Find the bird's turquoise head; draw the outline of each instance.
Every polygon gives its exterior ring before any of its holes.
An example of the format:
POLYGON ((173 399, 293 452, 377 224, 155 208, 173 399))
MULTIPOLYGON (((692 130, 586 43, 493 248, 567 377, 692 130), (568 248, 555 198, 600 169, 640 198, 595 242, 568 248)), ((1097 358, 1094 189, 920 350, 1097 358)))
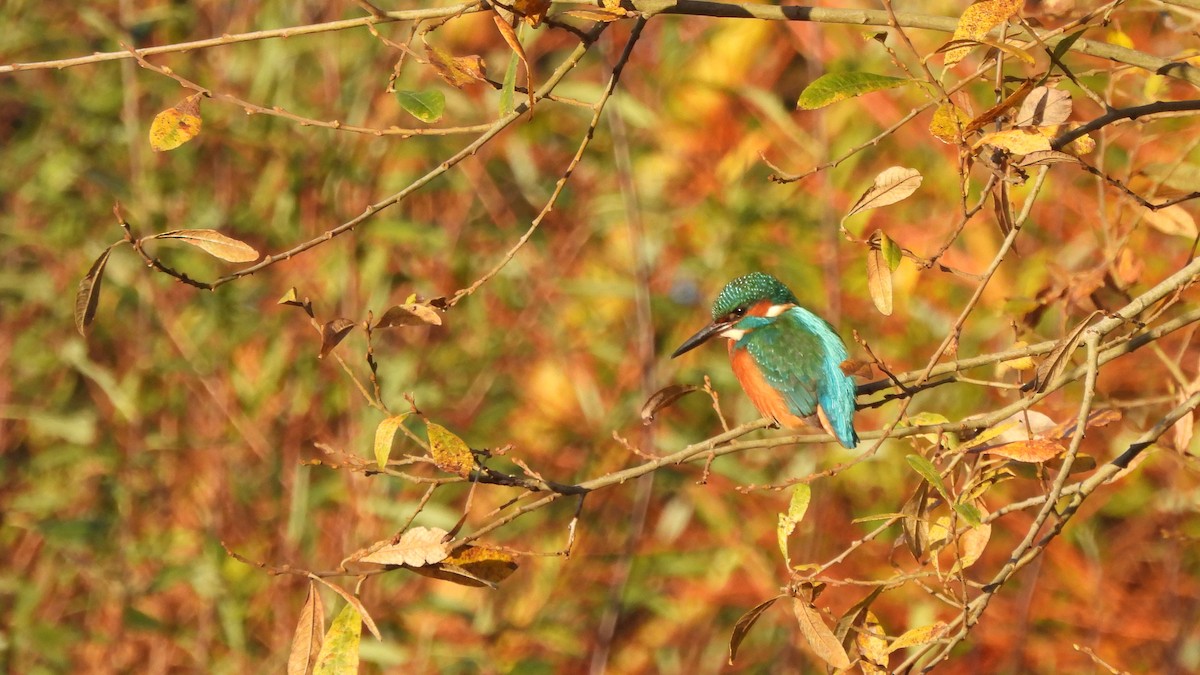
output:
POLYGON ((712 307, 713 320, 719 320, 734 314, 740 309, 743 315, 756 305, 766 302, 772 305, 798 304, 798 301, 788 287, 771 275, 760 272, 754 272, 735 279, 726 284, 718 295, 712 307))
POLYGON ((674 358, 697 347, 718 334, 736 340, 745 332, 766 323, 785 308, 797 305, 798 301, 788 287, 771 275, 760 272, 754 272, 735 279, 726 284, 717 297, 712 308, 713 321, 688 339, 672 354, 674 358))

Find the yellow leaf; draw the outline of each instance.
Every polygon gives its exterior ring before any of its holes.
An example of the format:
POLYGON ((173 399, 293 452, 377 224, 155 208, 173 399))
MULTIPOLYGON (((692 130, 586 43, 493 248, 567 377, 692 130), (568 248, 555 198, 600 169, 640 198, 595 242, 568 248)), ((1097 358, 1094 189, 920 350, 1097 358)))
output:
POLYGON ((325 638, 312 675, 352 675, 358 672, 361 631, 363 622, 354 605, 348 603, 333 621, 325 638))
POLYGON ((1070 151, 1077 155, 1084 155, 1093 152, 1096 148, 1096 141, 1089 135, 1085 134, 1071 142, 1067 147, 1070 151))
POLYGON ((1134 43, 1129 35, 1117 28, 1112 28, 1107 33, 1105 42, 1129 49, 1135 49, 1134 43))
POLYGON ((402 423, 410 413, 405 413, 400 415, 389 417, 380 422, 376 430, 374 441, 374 455, 380 470, 386 469, 395 435, 402 423))
POLYGON ((456 474, 465 478, 470 476, 471 471, 475 466, 475 461, 470 449, 462 439, 438 424, 427 422, 427 432, 429 437, 430 449, 436 466, 444 471, 456 474))
POLYGON ((860 665, 864 673, 886 673, 889 662, 888 653, 888 645, 884 637, 885 633, 876 615, 868 609, 859 632, 855 633, 855 643, 858 647, 861 660, 860 665))
POLYGON ((567 10, 565 14, 587 20, 606 23, 624 18, 629 15, 625 10, 619 7, 581 7, 579 8, 567 10))
POLYGON ((946 627, 942 621, 931 625, 915 628, 906 632, 895 640, 889 647, 888 652, 891 653, 901 649, 928 643, 939 637, 946 627))
MULTIPOLYGON (((1021 10, 1025 0, 981 0, 967 8, 961 16, 957 25, 952 39, 957 40, 964 39, 979 40, 985 37, 991 29, 1006 21, 1021 10)), ((944 63, 948 66, 954 65, 963 59, 972 48, 968 46, 956 48, 946 52, 944 63)))
POLYGON ((436 564, 412 569, 422 575, 472 587, 495 586, 513 573, 518 567, 514 555, 504 551, 484 546, 468 545, 456 551, 450 556, 436 564))
POLYGON ((150 129, 149 138, 152 149, 156 151, 166 151, 174 149, 193 139, 200 133, 202 121, 199 115, 199 101, 202 95, 196 93, 174 107, 162 111, 155 116, 150 129))
MULTIPOLYGON (((998 363, 997 373, 1002 375, 1005 371, 1010 370, 1022 371, 1031 369, 1035 366, 1031 356, 1019 357, 998 363)), ((1018 341, 1013 343, 1010 349, 1017 350, 1026 348, 1029 345, 1024 341, 1018 341)))
POLYGON ((1022 129, 1011 129, 987 133, 973 145, 977 149, 983 145, 990 145, 1007 151, 1015 155, 1026 155, 1034 152, 1051 150, 1050 139, 1045 135, 1036 131, 1029 131, 1022 129))
POLYGON ((932 135, 943 142, 952 144, 960 142, 962 137, 962 132, 970 123, 970 116, 956 105, 943 103, 937 107, 930 123, 929 130, 932 135))

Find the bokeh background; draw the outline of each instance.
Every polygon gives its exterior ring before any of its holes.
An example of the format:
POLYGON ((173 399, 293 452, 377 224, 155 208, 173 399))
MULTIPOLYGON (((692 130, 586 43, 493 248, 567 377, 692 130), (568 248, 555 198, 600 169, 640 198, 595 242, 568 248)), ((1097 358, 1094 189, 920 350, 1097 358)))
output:
MULTIPOLYGON (((307 584, 232 560, 222 544, 253 560, 322 570, 397 529, 415 509, 424 487, 319 465, 316 442, 368 458, 379 419, 334 361, 316 359, 320 341, 300 311, 275 302, 291 286, 312 300, 318 318, 363 318, 415 293, 432 298, 466 286, 497 262, 541 208, 588 127, 590 109, 548 102, 447 174, 348 235, 209 294, 148 270, 127 246, 113 251, 89 340, 77 334, 72 317, 77 284, 103 247, 123 237, 111 210, 117 200, 137 233, 212 227, 272 253, 319 235, 408 184, 473 137, 378 137, 317 128, 205 100, 201 136, 175 152, 154 153, 145 138, 153 115, 191 92, 124 60, 0 75, 0 662, 12 673, 282 671, 307 584)), ((725 280, 754 269, 775 273, 850 340, 855 329, 894 371, 922 368, 975 288, 971 279, 903 263, 895 275, 896 312, 880 316, 867 293, 865 249, 838 236, 837 220, 880 170, 897 164, 921 170, 925 183, 911 199, 849 221, 855 234, 881 228, 904 247, 926 256, 950 236, 958 216, 958 150, 929 136, 927 115, 839 166, 792 185, 773 185, 762 157, 795 172, 843 155, 927 100, 918 87, 877 94, 808 114, 793 110, 799 91, 826 70, 899 71, 863 27, 661 16, 650 22, 587 154, 542 227, 502 273, 444 316, 444 325, 380 332, 373 344, 384 398, 397 407, 410 392, 423 412, 476 447, 503 447, 549 479, 573 483, 641 462, 612 433, 661 455, 720 432, 710 401, 696 394, 664 412, 648 432, 638 416, 649 387, 711 379, 732 422, 756 418, 715 345, 671 362, 666 356, 707 318, 708 304, 725 280), (651 298, 649 323, 636 312, 639 292, 651 298)), ((735 667, 724 664, 734 621, 788 581, 774 529, 789 493, 735 489, 809 474, 855 456, 829 445, 773 448, 717 459, 704 486, 698 465, 673 466, 586 499, 572 557, 527 557, 497 591, 461 587, 399 571, 370 580, 361 596, 386 639, 363 639, 365 672, 581 672, 607 658, 609 672, 818 672, 783 604, 767 613, 744 643, 735 667)), ((1049 551, 1002 592, 945 672, 1086 672, 1098 666, 1077 645, 1130 672, 1193 672, 1200 667, 1197 475, 1194 455, 1166 440, 1131 477, 1098 493, 1049 551)), ((1094 309, 1118 309, 1124 302, 1103 276, 1126 249, 1124 291, 1135 296, 1188 260, 1190 241, 1143 225, 1129 206, 1078 169, 1054 170, 1012 257, 1002 266, 962 334, 957 354, 974 355, 1059 336, 1094 309), (1022 322, 1041 299, 1047 311, 1022 322)), ((305 116, 375 127, 420 127, 385 89, 399 52, 361 28, 211 48, 150 59, 208 87, 305 116)), ((279 27, 362 16, 355 3, 5 2, 0 63, 39 61, 279 27)), ((902 459, 914 446, 897 440, 857 467, 815 483, 812 508, 792 541, 793 562, 825 562, 874 526, 853 519, 900 510, 919 479, 902 459)), ((1084 451, 1105 462, 1172 405, 1179 388, 1158 353, 1145 350, 1106 367, 1100 381, 1102 405, 1123 409, 1123 421, 1089 434, 1084 451)), ((1200 176, 1193 124, 1187 117, 1112 128, 1100 149, 1108 169, 1130 176, 1182 163, 1181 176, 1200 176)), ((1196 45, 1195 14, 1134 2, 1111 28, 1140 48, 1165 56, 1196 45)), ((1196 95, 1188 86, 1084 57, 1071 57, 1090 85, 1123 106, 1196 95)), ((494 120, 499 93, 484 84, 455 90, 411 60, 397 85, 446 92, 445 127, 494 120)), ((486 13, 450 20, 429 39, 456 54, 480 54, 499 80, 510 54, 486 13)), ((560 551, 575 507, 566 500, 499 529, 488 541, 530 551, 560 551)), ((1014 401, 1016 393, 958 383, 920 394, 912 409, 958 419, 1014 401)), ((874 609, 890 634, 953 617, 955 610, 911 585, 881 598, 874 609)), ((630 30, 616 23, 556 93, 590 102, 598 96, 630 30)), ((830 573, 846 579, 881 579, 914 566, 896 531, 858 551, 830 573)), ((1004 236, 987 212, 969 223, 943 262, 976 275, 986 268, 1004 236)), ((544 27, 522 33, 535 75, 545 77, 577 41, 568 33, 544 27)), ((997 570, 1030 523, 1030 512, 1000 519, 977 569, 997 570)), ((155 255, 203 280, 235 269, 192 249, 158 244, 155 255)), ((460 516, 466 489, 441 489, 416 523, 449 528, 460 516)), ((1192 379, 1200 356, 1187 330, 1162 341, 1163 356, 1192 379)), ((1015 480, 989 493, 994 507, 1044 492, 1039 480, 1015 480)), ((867 593, 855 584, 829 587, 820 603, 838 615, 867 593)), ((494 487, 478 490, 468 528, 516 492, 494 487)), ((1074 415, 1078 386, 1038 407, 1057 422, 1074 415)), ((356 331, 337 350, 362 375, 365 343, 356 331)), ((885 426, 895 405, 859 414, 860 430, 885 426)), ((1079 122, 1103 112, 1070 85, 1079 122)), ((1025 13, 1052 25, 1070 16, 1031 2, 1025 13)), ((947 36, 913 31, 919 49, 932 52, 947 36)), ((960 4, 935 1, 919 11, 953 17, 960 4)), ((391 41, 408 40, 410 24, 378 26, 391 41)), ((966 93, 981 111, 993 96, 983 83, 966 93)))

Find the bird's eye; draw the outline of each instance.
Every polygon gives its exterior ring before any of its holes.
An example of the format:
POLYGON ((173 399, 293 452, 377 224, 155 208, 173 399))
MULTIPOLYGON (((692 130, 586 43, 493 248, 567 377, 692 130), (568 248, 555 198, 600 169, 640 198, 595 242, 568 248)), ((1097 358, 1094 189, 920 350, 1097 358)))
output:
POLYGON ((732 312, 733 316, 740 317, 746 314, 746 308, 742 307, 736 307, 732 312))

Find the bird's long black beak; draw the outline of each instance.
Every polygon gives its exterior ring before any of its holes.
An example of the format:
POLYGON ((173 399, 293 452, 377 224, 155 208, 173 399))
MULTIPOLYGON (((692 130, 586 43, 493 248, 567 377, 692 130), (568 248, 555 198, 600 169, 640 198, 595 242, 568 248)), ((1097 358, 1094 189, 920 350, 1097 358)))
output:
POLYGON ((731 324, 730 322, 720 321, 716 321, 706 326, 690 337, 681 344, 670 357, 675 358, 699 346, 708 340, 727 329, 731 324))

